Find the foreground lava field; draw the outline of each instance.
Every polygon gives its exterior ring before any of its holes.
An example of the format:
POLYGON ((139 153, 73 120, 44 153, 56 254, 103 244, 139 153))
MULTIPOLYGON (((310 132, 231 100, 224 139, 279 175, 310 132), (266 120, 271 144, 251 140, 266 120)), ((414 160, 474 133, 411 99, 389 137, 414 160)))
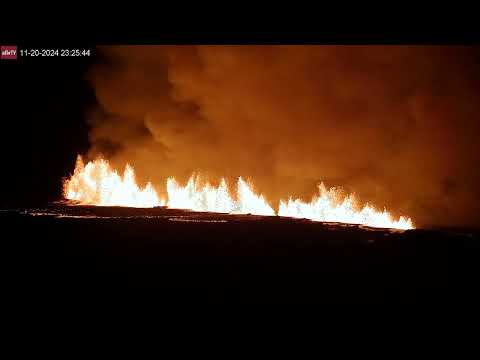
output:
POLYGON ((41 209, 4 210, 0 212, 2 231, 2 253, 8 269, 7 280, 8 293, 26 301, 32 297, 54 298, 69 296, 76 298, 91 297, 97 298, 104 295, 127 296, 147 295, 160 303, 184 304, 193 303, 380 303, 456 302, 479 301, 478 276, 480 272, 480 244, 477 232, 454 230, 413 230, 401 231, 278 217, 200 213, 162 208, 142 209, 116 207, 68 206, 57 204, 41 209))

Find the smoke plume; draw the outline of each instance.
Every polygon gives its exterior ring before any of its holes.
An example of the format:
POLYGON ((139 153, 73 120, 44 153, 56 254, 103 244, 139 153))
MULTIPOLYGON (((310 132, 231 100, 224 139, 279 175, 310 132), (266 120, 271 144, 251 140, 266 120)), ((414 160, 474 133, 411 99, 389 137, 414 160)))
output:
POLYGON ((184 182, 194 171, 213 181, 225 176, 230 182, 238 176, 249 178, 275 207, 279 199, 291 195, 309 200, 321 180, 328 186, 339 186, 380 208, 385 207, 396 215, 409 215, 418 226, 443 225, 475 225, 480 221, 479 190, 480 73, 477 49, 464 47, 375 46, 116 46, 99 48, 102 58, 89 75, 100 105, 89 116, 91 148, 89 156, 103 155, 120 169, 127 162, 133 165, 141 183, 152 180, 160 193, 167 177, 172 175, 184 182))

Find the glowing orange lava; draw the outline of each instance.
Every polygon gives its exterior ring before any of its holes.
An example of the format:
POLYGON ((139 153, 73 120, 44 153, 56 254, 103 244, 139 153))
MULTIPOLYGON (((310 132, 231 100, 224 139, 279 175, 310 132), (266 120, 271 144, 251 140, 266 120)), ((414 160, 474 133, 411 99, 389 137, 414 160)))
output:
POLYGON ((237 184, 237 190, 235 198, 231 196, 226 182, 223 178, 217 188, 207 183, 202 186, 198 177, 191 177, 185 186, 181 185, 172 177, 167 180, 166 189, 168 200, 160 199, 150 182, 142 189, 136 184, 133 168, 127 164, 122 178, 110 166, 107 160, 99 159, 89 162, 85 165, 79 155, 74 173, 64 184, 64 198, 74 200, 77 204, 107 206, 150 207, 161 206, 198 211, 238 214, 271 215, 309 219, 315 221, 351 223, 383 228, 410 229, 414 228, 411 218, 401 216, 397 221, 386 210, 380 211, 369 205, 359 208, 353 195, 340 198, 338 190, 332 189, 327 190, 322 183, 319 187, 319 195, 313 197, 311 201, 307 203, 300 200, 290 198, 286 201, 280 201, 277 214, 264 197, 255 193, 252 186, 239 177, 237 184))
POLYGON ((370 205, 366 205, 362 208, 358 210, 357 202, 354 196, 350 195, 339 201, 338 191, 332 188, 327 190, 322 182, 319 186, 319 195, 314 196, 308 204, 297 199, 295 200, 290 199, 286 202, 280 200, 278 215, 281 216, 310 219, 315 221, 348 223, 368 225, 372 227, 406 229, 413 229, 412 219, 401 216, 398 220, 394 220, 387 210, 380 212, 370 205))
POLYGON ((141 189, 136 183, 133 168, 127 164, 122 178, 115 170, 114 171, 106 160, 100 159, 89 162, 85 166, 80 156, 78 156, 74 173, 64 184, 64 198, 75 201, 83 205, 114 206, 143 207, 145 208, 165 205, 165 201, 159 198, 151 183, 148 183, 145 188, 141 189))
POLYGON ((176 182, 174 178, 167 179, 168 206, 172 208, 177 208, 188 209, 196 211, 201 211, 240 214, 275 215, 275 212, 266 201, 262 195, 256 195, 250 186, 241 178, 238 179, 236 201, 231 197, 225 179, 222 179, 218 187, 211 186, 208 182, 204 187, 199 185, 199 179, 192 176, 184 188, 176 182))

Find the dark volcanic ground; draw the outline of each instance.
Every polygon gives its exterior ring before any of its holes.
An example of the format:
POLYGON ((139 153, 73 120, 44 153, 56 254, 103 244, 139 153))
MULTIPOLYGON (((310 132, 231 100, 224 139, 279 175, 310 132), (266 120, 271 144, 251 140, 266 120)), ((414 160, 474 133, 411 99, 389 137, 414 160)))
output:
POLYGON ((160 208, 142 209, 103 207, 70 207, 59 204, 42 209, 0 210, 3 264, 7 264, 5 290, 16 299, 99 298, 112 295, 123 298, 145 296, 159 303, 183 304, 194 303, 356 303, 475 303, 479 300, 480 246, 478 232, 462 230, 428 230, 396 231, 337 224, 318 223, 305 220, 274 217, 242 216, 190 212, 160 208))

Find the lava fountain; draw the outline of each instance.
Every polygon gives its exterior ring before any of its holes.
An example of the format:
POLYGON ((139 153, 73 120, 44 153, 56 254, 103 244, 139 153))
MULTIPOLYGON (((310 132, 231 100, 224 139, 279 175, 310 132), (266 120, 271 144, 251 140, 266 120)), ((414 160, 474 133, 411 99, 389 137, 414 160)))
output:
POLYGON ((150 182, 143 189, 137 185, 133 168, 127 164, 122 177, 111 168, 107 160, 97 159, 84 165, 82 158, 78 156, 74 174, 64 182, 64 197, 82 205, 113 206, 142 207, 147 208, 159 206, 197 211, 237 214, 247 214, 291 217, 296 218, 304 218, 316 221, 350 223, 383 228, 414 229, 411 218, 401 216, 397 221, 387 210, 379 211, 369 204, 360 209, 357 205, 357 201, 352 194, 342 198, 339 191, 333 188, 327 190, 323 184, 319 184, 319 195, 314 196, 309 203, 289 197, 287 201, 281 200, 277 212, 272 208, 263 195, 255 193, 253 186, 241 178, 238 179, 236 197, 231 196, 225 179, 221 179, 220 184, 216 187, 208 183, 202 186, 198 176, 192 176, 185 186, 180 185, 172 176, 166 181, 166 190, 169 200, 161 199, 158 195, 150 182))
POLYGON ((112 206, 140 207, 145 208, 165 205, 165 201, 159 198, 151 183, 149 183, 142 189, 136 184, 134 172, 133 168, 127 164, 123 176, 120 176, 116 171, 111 168, 109 162, 103 159, 99 159, 89 162, 85 166, 82 159, 78 155, 74 173, 70 178, 64 182, 64 197, 69 200, 75 201, 83 205, 112 206))

